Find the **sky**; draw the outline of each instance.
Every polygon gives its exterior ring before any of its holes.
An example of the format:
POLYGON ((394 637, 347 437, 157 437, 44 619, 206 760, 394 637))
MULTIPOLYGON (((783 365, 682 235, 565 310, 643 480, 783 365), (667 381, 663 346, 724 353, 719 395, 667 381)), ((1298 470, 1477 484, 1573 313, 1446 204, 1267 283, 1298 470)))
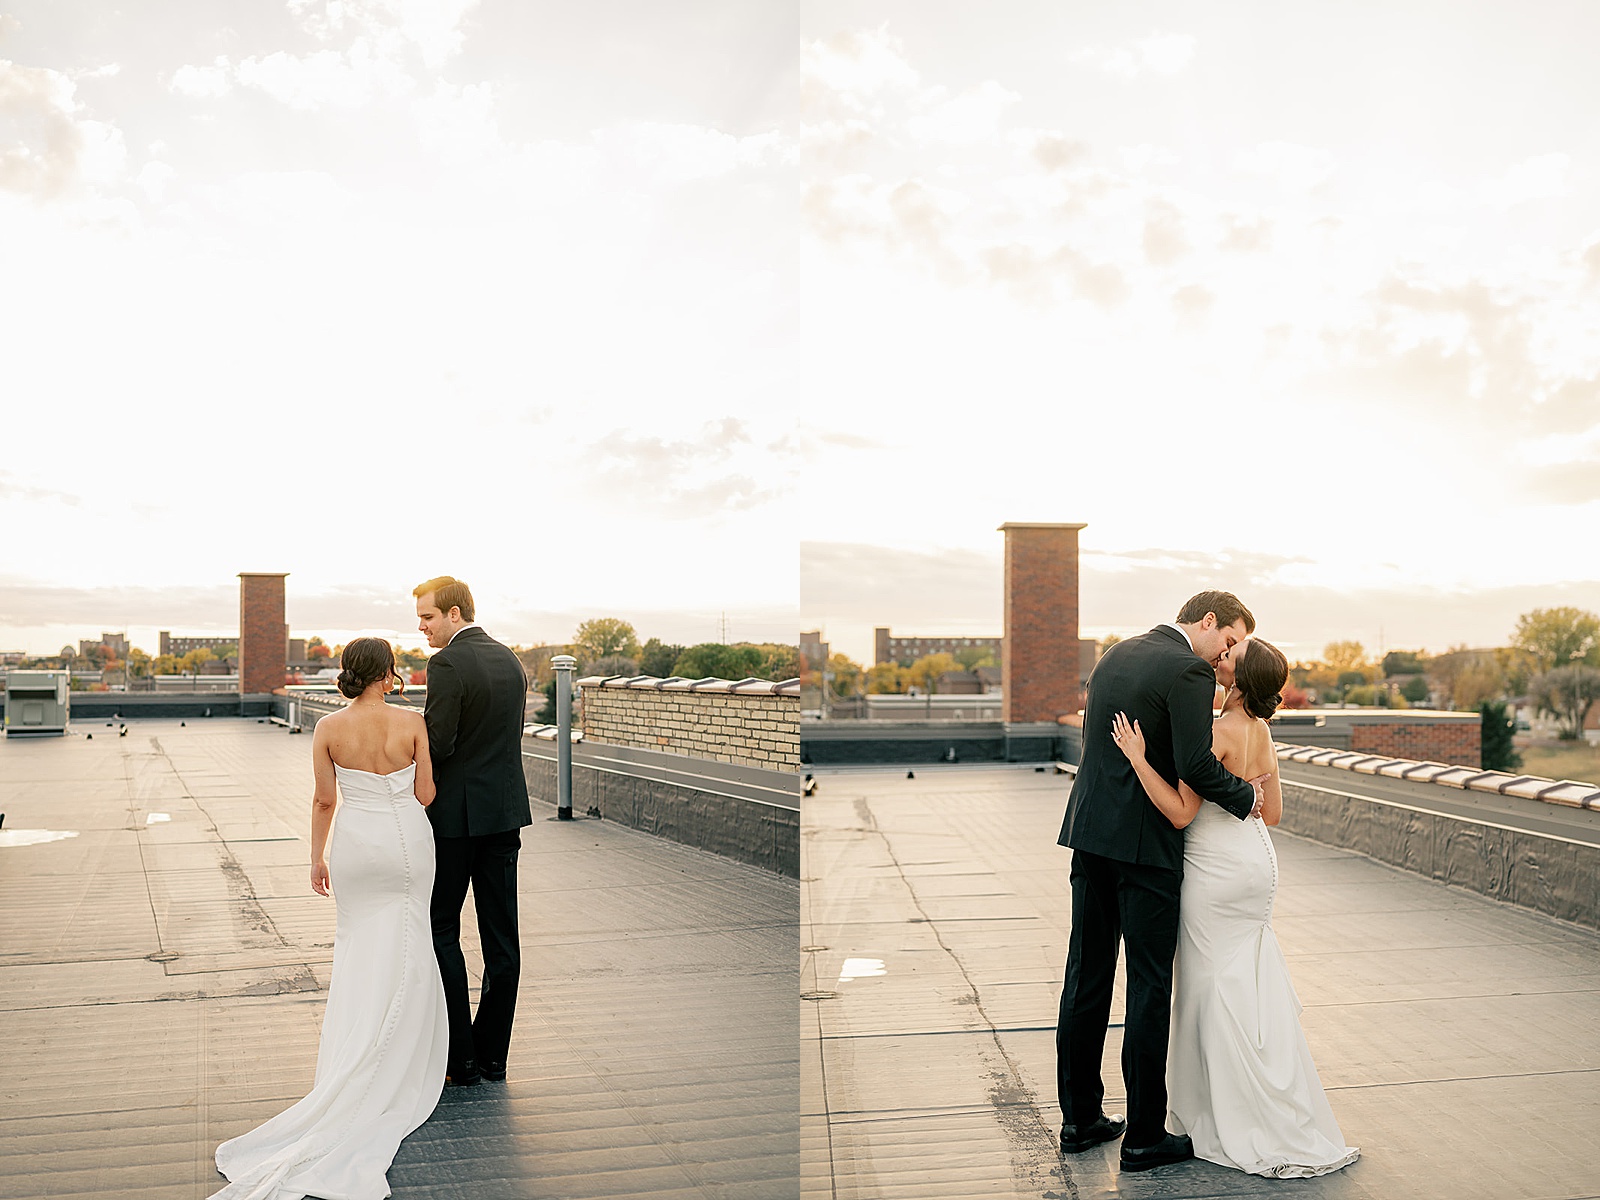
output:
POLYGON ((1080 522, 1082 634, 1129 634, 1171 618, 1187 595, 1210 586, 1234 590, 1257 615, 1261 635, 1308 659, 1331 640, 1358 639, 1370 651, 1506 645, 1520 613, 1563 603, 1600 611, 1600 128, 1592 47, 1600 42, 1600 7, 1585 3, 1117 4, 855 0, 801 8, 801 621, 840 651, 870 663, 874 625, 907 634, 1001 634, 1003 522, 1080 522))
POLYGON ((904 633, 1000 633, 1002 522, 1082 522, 1081 623, 1088 637, 1148 628, 1202 586, 1234 589, 1293 656, 1351 637, 1372 649, 1504 644, 1521 612, 1557 603, 1600 610, 1600 100, 1588 49, 1600 41, 1600 10, 1588 3, 1393 1, 1341 5, 761 0, 557 4, 536 0, 185 0, 141 9, 0 0, 0 335, 5 423, 0 461, 0 650, 48 651, 100 632, 234 633, 239 571, 288 571, 288 619, 296 634, 386 633, 414 645, 411 586, 439 572, 468 580, 490 632, 522 644, 561 641, 587 616, 618 616, 667 641, 792 639, 800 627, 865 660, 876 624, 904 633))
POLYGON ((529 0, 193 0, 122 6, 0 1, 0 335, 5 423, 0 439, 0 650, 46 651, 114 630, 154 653, 157 633, 236 633, 238 572, 286 572, 290 628, 339 640, 367 631, 418 645, 410 588, 439 573, 467 580, 489 631, 520 644, 565 641, 583 618, 616 615, 669 642, 794 640, 797 626, 796 415, 788 361, 798 190, 796 10, 739 0, 566 4, 529 0))

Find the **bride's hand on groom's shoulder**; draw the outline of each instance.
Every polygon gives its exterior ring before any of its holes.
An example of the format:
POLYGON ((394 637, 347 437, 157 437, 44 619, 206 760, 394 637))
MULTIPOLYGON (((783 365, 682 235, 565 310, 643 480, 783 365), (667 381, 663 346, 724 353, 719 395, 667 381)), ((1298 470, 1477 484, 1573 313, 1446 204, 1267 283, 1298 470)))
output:
POLYGON ((310 880, 313 891, 320 895, 329 896, 330 877, 327 863, 313 863, 310 870, 310 880))

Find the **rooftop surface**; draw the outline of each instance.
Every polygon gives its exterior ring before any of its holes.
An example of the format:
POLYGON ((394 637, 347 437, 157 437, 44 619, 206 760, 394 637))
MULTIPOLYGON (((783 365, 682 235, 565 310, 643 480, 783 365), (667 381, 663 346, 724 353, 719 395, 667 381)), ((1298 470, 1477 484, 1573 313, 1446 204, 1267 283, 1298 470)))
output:
MULTIPOLYGON (((309 891, 310 738, 251 720, 132 721, 126 738, 104 725, 76 724, 67 738, 0 739, 0 1014, 7 1063, 0 1077, 0 1196, 204 1198, 224 1184, 211 1159, 216 1143, 246 1131, 304 1095, 312 1083, 334 931, 333 903, 309 891)), ((395 1198, 793 1198, 798 1170, 795 881, 601 821, 554 822, 552 809, 536 803, 519 862, 523 973, 508 1081, 446 1091, 434 1117, 402 1145, 389 1177, 395 1198)), ((469 903, 463 940, 475 988, 481 967, 469 903)))
MULTIPOLYGON (((818 790, 805 801, 802 848, 802 1055, 802 1196, 819 1200, 933 1200, 940 1197, 1295 1197, 1299 1200, 1387 1200, 1398 1197, 1576 1199, 1600 1194, 1600 934, 1405 873, 1358 855, 1272 831, 1281 869, 1273 922, 1304 1008, 1301 1020, 1334 1112, 1362 1159, 1339 1173, 1312 1181, 1262 1180, 1199 1161, 1132 1175, 1117 1170, 1117 1142, 1071 1157, 1058 1152, 1053 1037, 1070 916, 1069 851, 1055 845, 1070 780, 1022 768, 920 768, 891 771, 815 770, 818 790)), ((1108 1111, 1125 1111, 1120 1068, 1121 975, 1104 1069, 1108 1111)))

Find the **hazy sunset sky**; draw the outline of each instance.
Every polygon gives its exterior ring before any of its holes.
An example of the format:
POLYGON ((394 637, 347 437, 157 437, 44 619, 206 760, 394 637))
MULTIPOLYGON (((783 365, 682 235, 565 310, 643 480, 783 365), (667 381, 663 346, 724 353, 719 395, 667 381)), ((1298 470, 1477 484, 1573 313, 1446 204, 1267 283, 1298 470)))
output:
POLYGON ((647 635, 684 642, 730 639, 793 639, 797 583, 791 480, 795 455, 787 276, 796 238, 796 10, 738 0, 564 4, 519 0, 195 0, 124 6, 0 2, 0 300, 5 425, 0 463, 0 648, 50 652, 79 637, 124 628, 153 652, 155 632, 236 632, 238 571, 288 571, 288 619, 297 632, 391 631, 415 644, 410 586, 441 571, 469 581, 489 630, 521 643, 564 640, 583 616, 623 615, 647 635))
POLYGON ((1556 603, 1600 609, 1600 124, 1592 48, 1600 42, 1600 8, 1585 3, 1121 4, 872 2, 802 9, 802 405, 807 462, 801 481, 802 627, 824 629, 835 648, 870 661, 873 624, 905 633, 1000 633, 1002 522, 1084 521, 1081 599, 1085 635, 1147 629, 1202 586, 1231 587, 1255 609, 1265 635, 1306 656, 1334 638, 1358 638, 1371 649, 1506 644, 1519 612, 1556 603))
POLYGON ((47 651, 102 630, 233 632, 239 571, 288 571, 290 625, 304 633, 391 632, 411 644, 410 585, 441 570, 472 582, 489 629, 515 642, 562 641, 583 616, 616 615, 674 641, 765 639, 820 626, 838 649, 867 658, 874 624, 906 633, 999 633, 1003 521, 1083 521, 1082 623, 1088 635, 1148 628, 1200 586, 1233 587, 1291 654, 1354 636, 1373 649, 1503 644, 1520 612, 1555 603, 1600 606, 1600 103, 1592 60, 1600 9, 1588 3, 1114 4, 701 0, 570 5, 520 0, 186 0, 145 9, 0 1, 0 320, 6 424, 0 466, 0 649, 47 651))

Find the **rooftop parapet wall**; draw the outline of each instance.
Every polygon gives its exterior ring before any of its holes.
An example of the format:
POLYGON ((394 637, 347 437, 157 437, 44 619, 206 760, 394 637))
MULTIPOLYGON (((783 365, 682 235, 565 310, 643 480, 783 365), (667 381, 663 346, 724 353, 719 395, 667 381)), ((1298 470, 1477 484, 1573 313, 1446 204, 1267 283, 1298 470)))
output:
POLYGON ((1274 738, 1284 742, 1337 748, 1369 755, 1383 755, 1474 766, 1481 764, 1481 717, 1476 713, 1386 709, 1280 710, 1271 723, 1274 738))
POLYGON ((781 771, 797 771, 799 764, 799 681, 691 679, 642 677, 590 677, 577 681, 582 694, 581 715, 582 732, 586 740, 781 771))

